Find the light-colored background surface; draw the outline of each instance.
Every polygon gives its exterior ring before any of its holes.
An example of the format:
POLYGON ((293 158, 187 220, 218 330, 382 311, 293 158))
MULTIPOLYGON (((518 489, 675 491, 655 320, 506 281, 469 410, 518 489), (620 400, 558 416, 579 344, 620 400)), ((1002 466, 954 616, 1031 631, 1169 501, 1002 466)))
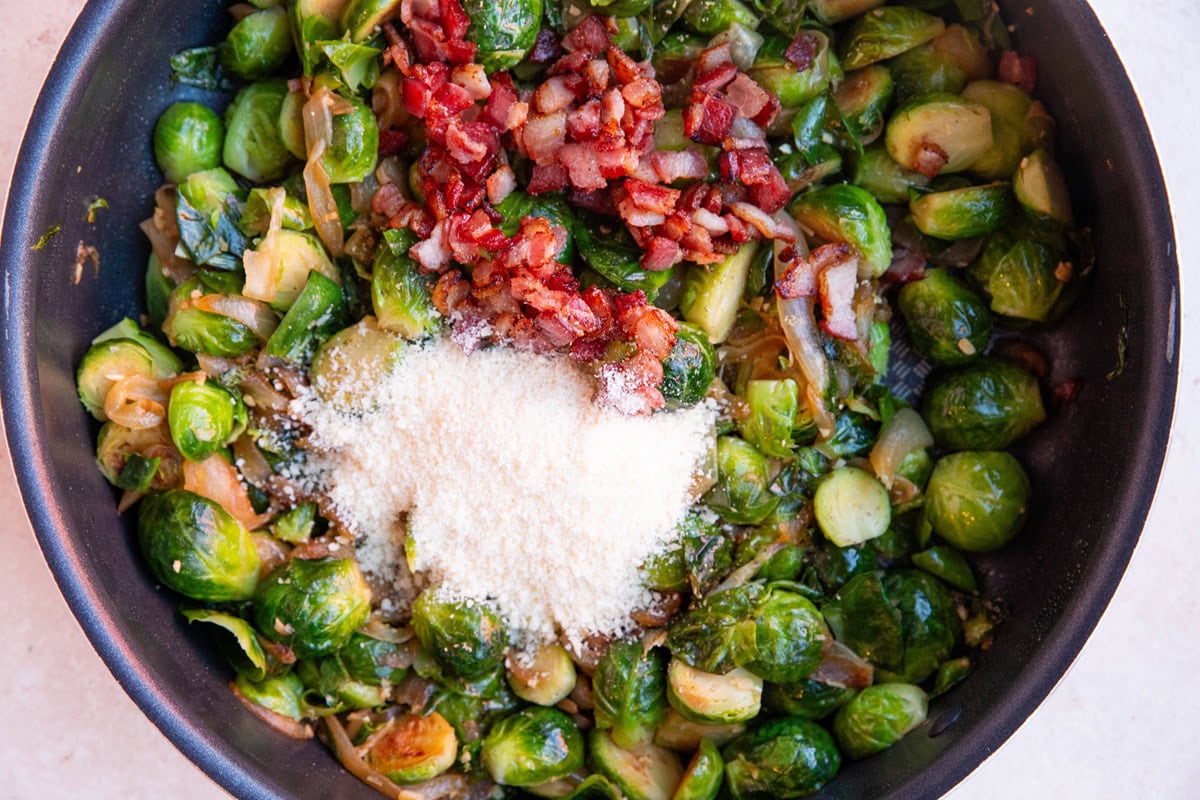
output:
MULTIPOLYGON (((1200 705, 1200 592, 1200 549, 1195 540, 1196 476, 1200 474, 1200 420, 1196 414, 1200 383, 1192 278, 1200 268, 1200 185, 1195 173, 1200 136, 1200 61, 1192 49, 1200 31, 1200 7, 1191 0, 1092 0, 1133 77, 1150 120, 1174 203, 1184 277, 1184 347, 1176 428, 1164 477, 1146 531, 1115 599, 1069 674, 1014 737, 950 795, 955 800, 994 798, 1200 798, 1200 764, 1193 734, 1200 705)), ((86 641, 53 583, 23 512, 7 452, 0 444, 0 632, 0 675, 5 687, 0 729, 0 800, 54 797, 197 800, 217 800, 228 796, 180 755, 126 697, 86 641)), ((0 0, 0 84, 5 108, 0 117, 0 196, 5 196, 18 143, 41 82, 83 0, 0 0)), ((1127 264, 1129 280, 1138 280, 1139 264, 1127 264)))

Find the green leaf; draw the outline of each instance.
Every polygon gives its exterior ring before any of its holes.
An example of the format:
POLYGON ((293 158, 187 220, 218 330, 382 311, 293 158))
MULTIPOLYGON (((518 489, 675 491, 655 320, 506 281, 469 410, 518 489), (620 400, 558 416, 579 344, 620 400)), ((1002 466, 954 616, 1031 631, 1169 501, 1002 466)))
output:
POLYGON ((170 57, 173 82, 213 91, 227 91, 232 85, 220 66, 220 46, 206 46, 183 50, 170 57))
POLYGON ((315 45, 322 52, 336 71, 341 82, 351 93, 356 93, 361 89, 373 87, 379 75, 381 49, 344 40, 316 41, 315 45))
POLYGON ((241 257, 247 247, 247 240, 238 225, 241 214, 240 202, 232 196, 226 198, 221 209, 208 218, 188 202, 183 193, 179 192, 176 197, 176 215, 180 233, 180 242, 188 257, 197 264, 209 266, 219 270, 234 271, 242 267, 241 257))
POLYGON ((255 682, 263 681, 270 673, 268 658, 252 625, 247 621, 228 613, 210 609, 184 607, 179 610, 189 623, 200 622, 211 624, 226 632, 228 636, 221 637, 218 641, 220 647, 236 671, 255 682))

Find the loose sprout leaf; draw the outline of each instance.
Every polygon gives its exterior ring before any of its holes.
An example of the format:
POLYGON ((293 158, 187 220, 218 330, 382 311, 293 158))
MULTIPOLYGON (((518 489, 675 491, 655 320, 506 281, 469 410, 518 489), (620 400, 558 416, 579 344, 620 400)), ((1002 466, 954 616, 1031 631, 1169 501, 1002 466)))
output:
POLYGON ((183 50, 170 57, 170 64, 172 72, 172 81, 212 91, 225 91, 232 87, 220 64, 220 46, 206 46, 183 50))
POLYGON ((362 44, 355 44, 347 40, 317 41, 314 45, 321 50, 334 68, 341 83, 352 93, 356 93, 361 89, 371 89, 379 76, 380 62, 379 57, 382 51, 377 48, 362 44))
POLYGON ((94 224, 96 220, 98 211, 104 209, 109 209, 109 203, 104 197, 96 196, 88 199, 86 220, 88 224, 94 224))
POLYGON ((877 573, 859 574, 840 589, 834 598, 822 607, 822 613, 837 639, 877 666, 897 671, 903 666, 904 648, 901 614, 890 602, 877 573))
POLYGON ((179 610, 189 623, 200 622, 211 624, 226 632, 229 636, 217 638, 220 648, 238 673, 255 682, 263 681, 268 675, 269 669, 268 659, 257 634, 250 623, 234 615, 210 609, 184 607, 179 610))
POLYGON ((128 458, 118 477, 116 484, 119 488, 131 491, 142 492, 148 491, 162 460, 158 457, 147 458, 137 453, 131 453, 128 458))
POLYGON ((53 238, 61 232, 61 224, 55 223, 46 230, 31 248, 32 251, 39 251, 45 248, 53 238))
POLYGON ((1106 374, 1106 379, 1110 382, 1121 376, 1125 372, 1128 346, 1129 312, 1122 295, 1118 295, 1118 300, 1122 313, 1122 323, 1118 333, 1116 348, 1116 364, 1113 370, 1106 374))
POLYGON ((233 271, 241 268, 241 256, 247 246, 247 241, 237 224, 241 214, 240 203, 234 198, 226 198, 223 209, 210 218, 206 218, 202 213, 189 203, 183 193, 177 193, 176 210, 180 233, 181 244, 195 263, 212 267, 220 270, 233 271))

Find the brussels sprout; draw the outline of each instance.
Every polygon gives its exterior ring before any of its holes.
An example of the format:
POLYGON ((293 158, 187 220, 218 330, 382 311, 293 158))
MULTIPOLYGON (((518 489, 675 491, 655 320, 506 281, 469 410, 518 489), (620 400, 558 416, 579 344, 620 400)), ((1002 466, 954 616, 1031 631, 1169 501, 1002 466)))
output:
POLYGON ((365 411, 370 409, 373 388, 361 380, 364 374, 383 376, 391 372, 398 362, 404 347, 404 340, 394 334, 381 330, 373 317, 367 316, 352 326, 332 335, 319 349, 313 359, 309 374, 311 383, 321 399, 345 411, 365 411))
MULTIPOLYGON (((615 224, 599 216, 585 213, 580 216, 578 224, 575 228, 574 240, 583 259, 606 280, 625 292, 644 291, 649 300, 654 300, 658 292, 671 277, 672 270, 648 271, 641 267, 642 250, 633 240, 623 225, 615 224)), ((570 245, 559 255, 560 260, 567 258, 570 245)), ((569 216, 553 221, 566 226, 569 216)), ((549 212, 532 215, 549 217, 549 212)))
POLYGON ((1040 140, 1043 134, 1027 126, 1027 120, 1033 109, 1033 99, 1018 87, 998 81, 988 80, 978 80, 967 85, 962 91, 962 97, 969 102, 985 107, 990 111, 994 143, 970 167, 971 171, 988 180, 1009 180, 1020 163, 1022 156, 1039 146, 1034 140, 1040 140))
POLYGON ((421 274, 418 265, 408 254, 409 250, 419 240, 409 229, 390 229, 385 231, 374 264, 371 285, 372 302, 378 325, 383 330, 393 332, 409 339, 418 339, 437 331, 442 318, 433 305, 430 294, 432 281, 429 276, 421 274))
POLYGON ((889 747, 925 721, 928 708, 928 698, 925 692, 917 686, 903 683, 889 683, 867 687, 838 712, 833 727, 838 743, 844 753, 851 758, 860 759, 889 747))
POLYGON ((775 35, 767 36, 757 53, 753 65, 747 72, 759 85, 776 95, 784 108, 798 108, 824 92, 829 87, 837 68, 832 56, 828 36, 818 31, 805 31, 798 34, 805 39, 805 45, 812 53, 811 61, 804 69, 800 69, 785 57, 785 53, 792 44, 792 39, 775 35))
POLYGON ((956 95, 934 93, 915 97, 903 104, 893 115, 888 124, 885 137, 888 153, 903 167, 931 177, 963 171, 969 168, 993 146, 992 116, 986 106, 968 101, 956 95))
POLYGON ((1051 155, 1045 149, 1039 149, 1022 160, 1013 179, 1013 190, 1017 200, 1034 222, 1048 220, 1070 228, 1074 223, 1070 197, 1065 178, 1051 155))
POLYGON ((957 365, 971 361, 986 349, 991 339, 992 325, 986 304, 979 296, 946 270, 935 269, 927 272, 923 279, 905 284, 898 296, 898 306, 905 320, 914 345, 921 354, 940 364, 957 365))
POLYGON ((382 732, 373 736, 364 758, 367 764, 397 784, 410 784, 428 780, 444 772, 454 765, 457 757, 458 743, 454 728, 436 711, 426 715, 406 714, 388 722, 382 732))
MULTIPOLYGON (((249 191, 238 225, 248 235, 268 233, 274 195, 271 189, 255 188, 249 191)), ((313 224, 309 210, 305 202, 290 194, 285 194, 282 206, 281 224, 283 228, 294 231, 304 231, 312 228, 313 224)))
POLYGON ((757 716, 761 706, 763 679, 746 669, 739 668, 722 675, 708 673, 695 669, 678 659, 672 659, 668 669, 668 681, 667 698, 671 706, 685 719, 706 724, 724 724, 746 722, 757 716))
POLYGON ((839 547, 857 545, 885 534, 891 519, 891 507, 887 489, 871 474, 857 467, 845 466, 835 470, 819 484, 814 497, 814 514, 818 525, 827 539, 839 547))
POLYGON ((723 674, 750 663, 758 655, 757 626, 752 616, 765 591, 759 584, 747 584, 708 595, 693 607, 673 620, 668 630, 667 647, 674 657, 694 668, 710 673, 723 674))
POLYGON ((970 552, 985 552, 998 549, 1015 537, 1025 520, 1030 491, 1029 481, 1018 461, 1005 452, 962 452, 946 456, 937 463, 926 490, 925 514, 934 533, 960 549, 970 552))
POLYGON ((977 588, 975 577, 967 560, 960 552, 951 547, 939 545, 918 553, 913 554, 911 559, 914 566, 919 568, 952 586, 965 592, 974 593, 977 588))
POLYGON ((799 387, 793 379, 778 380, 753 380, 746 385, 745 396, 749 411, 748 416, 739 423, 740 431, 743 437, 765 455, 785 458, 790 457, 795 446, 791 435, 795 427, 799 402, 799 387))
POLYGON ((205 608, 180 608, 181 613, 189 623, 198 622, 211 624, 220 634, 217 640, 218 646, 239 675, 245 675, 249 681, 263 681, 274 671, 286 666, 268 656, 257 633, 249 622, 231 614, 205 608))
POLYGON ((155 578, 170 588, 192 599, 214 602, 246 600, 253 596, 258 582, 259 556, 248 532, 216 502, 186 490, 172 490, 144 498, 139 509, 138 533, 141 549, 155 578))
MULTIPOLYGON (((656 79, 666 86, 683 79, 691 68, 698 56, 708 46, 708 40, 704 37, 685 31, 675 31, 661 40, 654 49, 652 57, 652 64, 655 70, 656 79)), ((659 129, 667 124, 665 116, 656 126, 656 139, 659 129)), ((681 119, 676 130, 682 131, 681 119)), ((668 110, 668 117, 672 116, 672 111, 668 110)), ((682 113, 677 108, 675 113, 682 113)))
POLYGON ((478 45, 475 61, 483 65, 489 74, 514 67, 523 60, 535 43, 541 24, 543 9, 542 0, 466 0, 462 6, 471 20, 466 39, 478 45))
POLYGON ((701 739, 699 746, 683 775, 676 790, 672 796, 672 800, 715 800, 720 790, 724 775, 724 763, 717 747, 710 739, 701 739))
POLYGON ((872 142, 882 134, 886 113, 894 97, 894 82, 888 68, 878 64, 848 73, 835 90, 834 95, 839 110, 849 125, 851 132, 866 144, 872 142))
POLYGON ((892 60, 889 65, 896 82, 898 96, 901 102, 915 96, 941 92, 953 94, 960 93, 969 81, 987 78, 991 71, 991 61, 986 48, 975 33, 960 25, 954 24, 947 27, 944 32, 929 42, 906 52, 892 60))
POLYGON ((654 739, 655 744, 677 752, 692 753, 699 747, 703 741, 708 740, 719 747, 745 732, 745 725, 738 723, 723 725, 711 725, 694 722, 685 718, 672 708, 668 708, 663 721, 655 732, 654 739))
POLYGON ((328 557, 316 560, 292 559, 273 572, 259 588, 255 598, 255 620, 260 632, 274 641, 288 645, 299 658, 311 658, 329 654, 345 646, 355 631, 365 623, 369 614, 371 593, 354 558, 339 559, 328 557))
POLYGON ((909 193, 911 189, 923 189, 929 186, 930 179, 924 175, 901 166, 890 156, 885 145, 880 142, 865 148, 862 157, 856 160, 851 173, 851 182, 870 193, 878 202, 886 204, 901 204, 909 202, 909 193))
POLYGON ((256 682, 244 674, 238 673, 234 682, 236 689, 244 698, 280 716, 299 721, 304 718, 306 710, 302 698, 304 685, 295 674, 288 674, 256 682))
POLYGON ((683 12, 682 19, 684 26, 698 33, 711 36, 724 32, 733 24, 739 24, 751 29, 757 29, 760 20, 753 10, 738 0, 692 0, 683 12))
POLYGON ((766 458, 754 446, 739 438, 731 436, 722 436, 717 438, 717 483, 704 497, 704 503, 727 521, 736 524, 757 524, 763 521, 779 504, 779 497, 770 491, 771 480, 770 466, 766 458))
POLYGON ((856 690, 811 679, 807 679, 793 683, 769 683, 764 686, 763 706, 773 714, 790 716, 813 720, 821 720, 846 704, 854 697, 856 690))
POLYGON ((277 517, 271 524, 271 533, 277 539, 292 544, 299 544, 309 540, 316 523, 316 503, 311 501, 297 505, 277 517))
POLYGON ((1032 430, 1046 418, 1037 381, 1030 373, 1010 363, 989 359, 944 372, 934 377, 923 396, 922 413, 938 445, 949 450, 994 450, 1003 449, 1032 430))
POLYGON ((396 664, 404 663, 408 657, 405 645, 379 639, 355 632, 346 646, 338 654, 348 674, 353 680, 375 686, 381 686, 386 683, 395 686, 407 675, 407 669, 396 664))
POLYGON ((256 348, 259 342, 253 331, 244 324, 229 317, 195 307, 192 303, 192 293, 201 289, 198 278, 192 278, 179 285, 172 293, 170 300, 170 311, 163 325, 163 330, 172 344, 190 352, 228 358, 239 356, 256 348))
POLYGON ((886 0, 810 0, 808 6, 813 15, 822 23, 826 25, 833 25, 885 4, 886 0))
POLYGON ((754 616, 756 627, 756 657, 746 665, 750 670, 767 680, 775 682, 788 682, 802 679, 814 671, 820 663, 822 647, 828 636, 821 616, 811 601, 797 593, 775 586, 768 588, 756 606, 754 616))
POLYGON ((304 75, 311 76, 321 57, 321 50, 317 42, 339 39, 342 33, 339 18, 347 4, 346 0, 287 0, 288 11, 291 18, 294 43, 300 55, 304 75))
POLYGON ((190 174, 177 188, 175 207, 176 222, 179 230, 181 253, 197 264, 227 271, 237 271, 241 266, 240 259, 246 247, 246 240, 238 225, 244 193, 227 171, 220 167, 190 174))
POLYGON ((286 13, 282 8, 277 7, 254 12, 244 17, 233 27, 221 47, 220 58, 222 67, 237 77, 250 81, 263 79, 280 69, 286 62, 292 51, 292 37, 286 13))
POLYGON ((607 731, 595 730, 589 736, 590 767, 593 771, 603 775, 616 785, 627 800, 670 800, 683 776, 683 771, 676 754, 650 742, 634 748, 623 748, 617 745, 607 731))
POLYGON ((104 408, 106 398, 114 385, 125 378, 143 376, 156 381, 168 379, 176 375, 182 366, 178 358, 168 349, 129 319, 124 319, 95 338, 92 345, 82 358, 76 373, 77 392, 85 408, 99 421, 108 420, 104 408))
MULTIPOLYGON (((598 13, 619 19, 624 19, 637 16, 648 10, 653 4, 653 0, 587 0, 589 6, 598 13)), ((617 40, 617 45, 627 52, 631 51, 617 40)))
POLYGON ((503 623, 493 610, 476 601, 454 601, 438 599, 433 591, 425 591, 419 596, 412 609, 412 626, 422 645, 449 675, 469 679, 479 678, 500 668, 508 645, 508 635, 503 623))
POLYGON ((934 684, 929 697, 934 698, 941 696, 968 677, 973 668, 972 663, 969 656, 945 661, 940 665, 934 680, 934 684))
POLYGON ((168 107, 158 119, 154 132, 153 143, 155 158, 166 180, 173 183, 180 183, 190 174, 220 166, 224 134, 224 128, 220 118, 213 110, 201 104, 192 102, 177 102, 168 107))
POLYGON ((483 742, 482 751, 483 764, 496 783, 507 786, 532 786, 562 777, 582 767, 584 763, 584 742, 577 726, 567 714, 556 709, 539 707, 530 707, 511 715, 493 727, 483 742))
MULTIPOLYGON (((562 227, 566 232, 566 240, 558 256, 558 261, 565 264, 573 264, 576 250, 576 228, 588 227, 584 234, 591 234, 603 224, 608 229, 590 237, 589 244, 594 247, 602 247, 616 238, 628 243, 632 241, 623 237, 625 230, 621 227, 614 228, 596 217, 584 216, 584 224, 577 225, 573 210, 562 197, 555 195, 530 195, 520 191, 513 191, 495 209, 504 218, 498 227, 507 236, 515 236, 519 230, 521 220, 526 217, 540 217, 555 225, 562 227)), ((602 265, 593 264, 587 253, 583 254, 593 268, 615 283, 621 285, 622 278, 608 274, 602 265)), ((647 295, 652 298, 651 286, 641 284, 634 286, 620 286, 630 292, 640 288, 648 291, 647 295)))
POLYGON ((283 177, 292 161, 292 156, 282 141, 280 130, 280 115, 284 99, 288 94, 287 83, 284 79, 271 79, 250 84, 241 90, 227 109, 225 117, 226 135, 223 150, 223 161, 225 166, 252 181, 259 183, 274 181, 283 177))
POLYGON ((904 682, 918 683, 933 674, 940 663, 948 657, 960 640, 962 627, 952 593, 936 578, 920 570, 902 569, 887 574, 882 580, 887 599, 900 613, 904 644, 904 652, 899 676, 904 682))
POLYGON ((340 14, 340 25, 350 36, 352 41, 357 43, 366 41, 372 38, 383 23, 400 14, 401 0, 349 0, 340 14))
POLYGON ((169 297, 175 286, 174 281, 164 271, 157 255, 151 252, 147 264, 145 275, 144 286, 146 298, 146 312, 150 328, 154 330, 160 330, 168 311, 169 297))
POLYGON ((268 355, 299 364, 306 364, 323 342, 344 326, 348 312, 341 286, 316 269, 309 271, 304 289, 291 305, 281 322, 266 344, 265 351, 268 355))
POLYGON ((988 294, 991 311, 1009 318, 1034 322, 1044 322, 1054 317, 1062 310, 1064 290, 1073 272, 1072 263, 1054 247, 1035 238, 1020 227, 1010 226, 990 236, 980 257, 969 269, 969 276, 988 294))
POLYGON ((887 594, 880 573, 867 572, 856 575, 842 586, 834 597, 822 607, 822 612, 838 641, 879 667, 894 671, 903 669, 904 643, 901 614, 893 605, 887 594))
POLYGON ((733 328, 758 246, 757 242, 752 241, 741 245, 737 251, 718 264, 708 266, 694 265, 687 272, 680 308, 683 317, 686 321, 698 326, 706 332, 711 343, 718 344, 724 342, 733 328))
POLYGON ((383 705, 388 696, 379 686, 368 684, 352 679, 339 654, 335 653, 317 659, 300 661, 296 666, 296 673, 306 688, 306 698, 315 705, 322 705, 336 712, 346 710, 371 708, 383 705))
POLYGON ((369 107, 355 97, 338 99, 350 105, 350 110, 333 116, 331 142, 322 155, 321 163, 332 185, 361 182, 375 170, 378 157, 379 129, 375 116, 369 107))
POLYGON ((797 109, 792 119, 793 142, 780 147, 776 161, 779 169, 790 190, 798 192, 841 171, 845 161, 857 159, 862 150, 861 144, 849 129, 849 124, 841 114, 831 94, 827 92, 819 95, 797 109))
POLYGON ((647 652, 638 641, 618 641, 611 645, 597 667, 592 683, 595 702, 595 720, 598 729, 611 730, 612 739, 621 747, 633 747, 647 742, 662 719, 666 708, 665 689, 665 655, 655 648, 647 652))
POLYGON ((926 235, 945 240, 957 240, 980 237, 993 232, 1006 223, 1012 212, 1013 201, 1011 186, 1007 183, 993 183, 980 186, 974 186, 930 193, 914 199, 909 205, 913 221, 918 229, 926 235))
POLYGON ((835 776, 841 765, 841 758, 830 734, 814 722, 792 717, 783 717, 769 720, 727 745, 723 751, 726 768, 726 784, 734 800, 765 800, 770 797, 788 800, 816 792, 835 776))
POLYGON ((170 441, 169 431, 165 425, 144 429, 131 429, 107 421, 101 428, 97 437, 96 456, 97 465, 107 480, 120 488, 134 491, 165 490, 180 484, 182 459, 170 441))
POLYGON ((806 234, 810 233, 826 242, 846 242, 859 256, 859 277, 878 277, 890 267, 892 260, 891 236, 885 213, 877 201, 865 190, 849 184, 837 184, 811 190, 801 195, 787 209, 806 234))
POLYGON ((678 543, 652 557, 643 566, 649 587, 665 591, 682 591, 689 588, 697 596, 706 595, 733 567, 733 544, 703 512, 691 509, 677 527, 678 543))
POLYGON ((843 41, 839 54, 843 67, 848 70, 859 69, 896 56, 933 39, 944 31, 946 24, 940 19, 913 8, 899 6, 888 6, 863 15, 851 28, 843 41))
POLYGON ((577 676, 574 663, 565 649, 556 643, 544 644, 531 654, 519 654, 510 658, 508 668, 508 682, 514 693, 525 701, 544 706, 553 706, 571 694, 575 688, 577 676))
POLYGON ((172 439, 182 455, 190 461, 199 462, 217 452, 237 438, 245 430, 248 420, 247 412, 241 396, 213 381, 199 382, 189 380, 178 383, 171 389, 168 407, 168 421, 172 439))
POLYGON ((669 354, 663 361, 663 378, 659 388, 669 405, 673 407, 692 406, 704 399, 715 374, 716 359, 715 352, 705 332, 698 327, 687 323, 681 323, 676 332, 676 342, 669 354))

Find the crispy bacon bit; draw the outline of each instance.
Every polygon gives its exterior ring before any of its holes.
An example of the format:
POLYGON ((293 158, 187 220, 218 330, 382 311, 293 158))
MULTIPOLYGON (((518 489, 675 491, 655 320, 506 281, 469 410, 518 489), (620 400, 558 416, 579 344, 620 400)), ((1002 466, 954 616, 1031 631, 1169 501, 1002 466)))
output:
POLYGON ((393 156, 401 153, 410 140, 408 133, 402 130, 388 129, 381 129, 379 133, 379 147, 378 152, 381 157, 393 156))
POLYGON ((769 104, 770 94, 745 73, 738 73, 726 90, 730 102, 742 117, 749 120, 754 120, 769 104))
POLYGON ((810 67, 819 49, 820 42, 817 35, 811 31, 802 31, 793 40, 784 53, 784 58, 795 66, 798 71, 805 71, 810 67))
POLYGON ((694 89, 690 101, 683 114, 685 135, 701 144, 720 145, 728 135, 737 111, 730 103, 718 96, 699 89, 694 89))
POLYGON ((696 150, 690 148, 680 151, 655 151, 649 155, 649 166, 659 182, 666 184, 670 184, 680 180, 699 180, 705 178, 708 173, 708 166, 703 156, 696 150))
POLYGON ((1031 56, 1021 56, 1017 52, 1009 50, 1002 53, 999 63, 998 74, 1001 81, 1017 86, 1027 93, 1032 94, 1036 88, 1037 78, 1037 60, 1031 56))
POLYGON ((1055 409, 1060 409, 1074 402, 1078 397, 1083 387, 1083 382, 1079 379, 1072 379, 1065 380, 1055 385, 1051 391, 1055 409))
POLYGON ((949 155, 936 143, 924 140, 917 147, 914 153, 913 166, 916 171, 930 178, 936 178, 949 162, 949 155))
POLYGON ((854 299, 857 286, 857 259, 852 258, 826 267, 818 274, 818 284, 824 318, 820 323, 822 328, 833 337, 855 342, 859 337, 857 318, 854 307, 854 299))
POLYGON ((517 187, 517 182, 515 174, 509 166, 503 165, 486 180, 486 188, 489 202, 494 206, 503 202, 517 187))
MULTIPOLYGON (((792 299, 811 296, 817 293, 818 288, 817 279, 819 274, 830 268, 854 259, 848 244, 836 243, 823 246, 812 251, 807 258, 798 258, 794 249, 790 248, 792 264, 788 267, 780 280, 775 283, 775 292, 784 299, 792 299)), ((781 253, 782 258, 787 251, 781 253)))
POLYGON ((682 249, 678 243, 662 237, 654 237, 649 243, 641 260, 641 266, 648 271, 656 272, 665 270, 682 260, 682 249))

